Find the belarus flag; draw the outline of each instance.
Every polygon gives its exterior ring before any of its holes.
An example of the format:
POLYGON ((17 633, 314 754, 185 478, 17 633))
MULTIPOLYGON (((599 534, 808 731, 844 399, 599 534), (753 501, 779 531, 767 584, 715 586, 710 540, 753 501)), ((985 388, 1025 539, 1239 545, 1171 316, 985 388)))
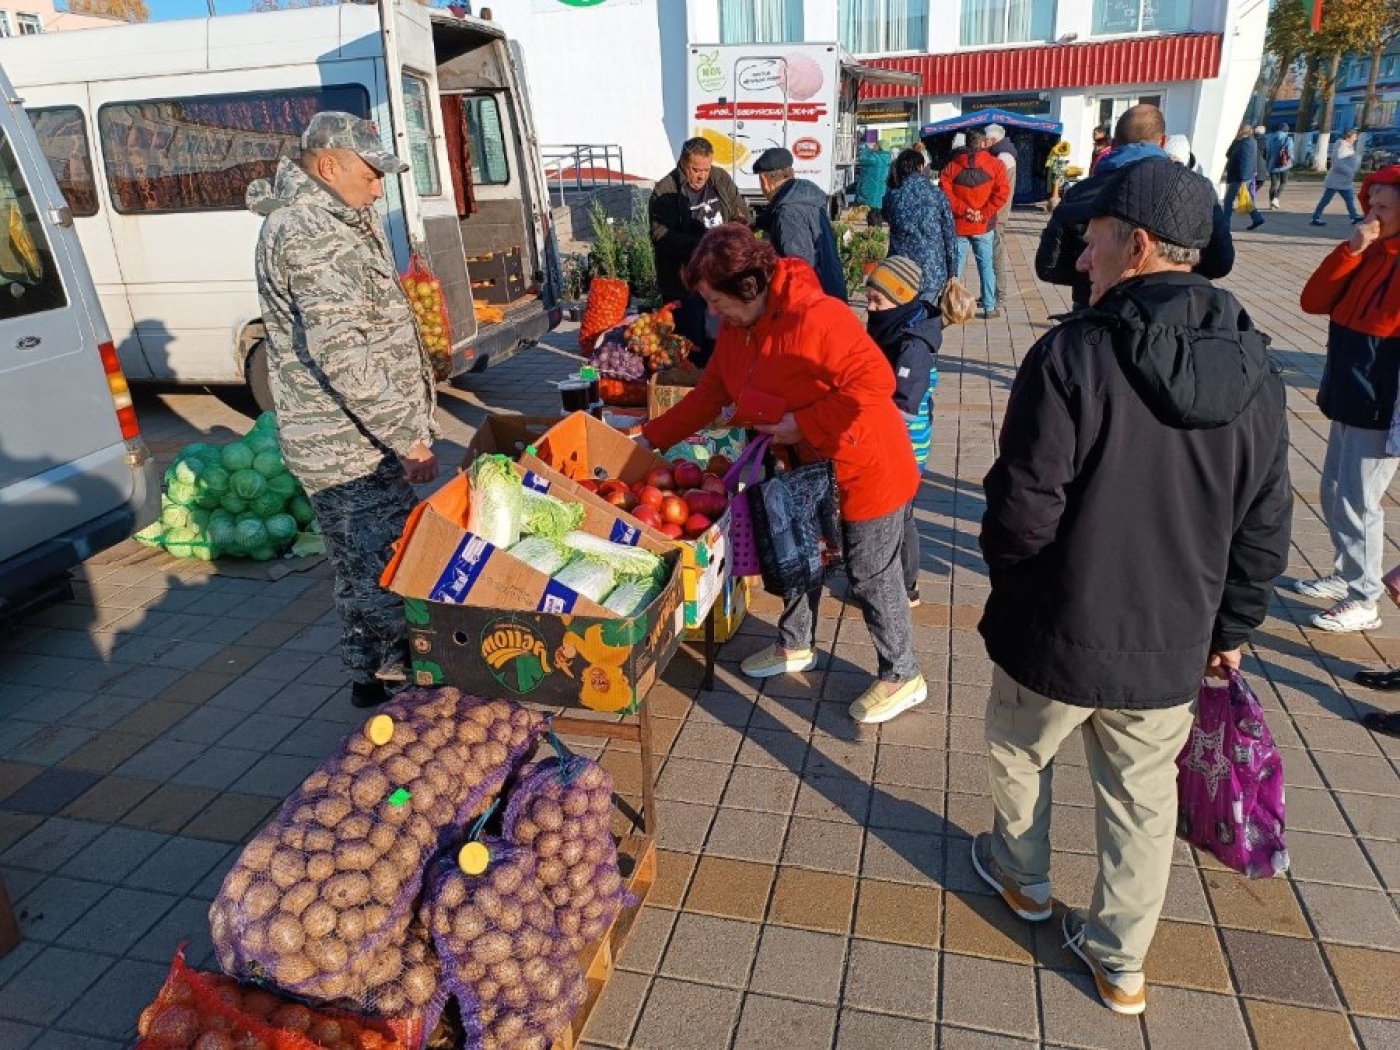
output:
POLYGON ((1310 26, 1312 32, 1320 32, 1321 26, 1324 0, 1303 0, 1303 5, 1309 16, 1310 26))

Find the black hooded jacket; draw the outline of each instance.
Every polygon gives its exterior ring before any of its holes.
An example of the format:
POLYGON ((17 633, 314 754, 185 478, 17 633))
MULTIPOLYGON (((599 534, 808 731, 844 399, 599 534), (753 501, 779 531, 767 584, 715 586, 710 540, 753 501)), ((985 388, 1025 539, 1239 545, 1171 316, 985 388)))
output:
POLYGON ((825 294, 847 301, 848 291, 832 225, 827 215, 828 200, 824 192, 814 183, 806 179, 794 178, 781 187, 766 209, 762 210, 757 221, 758 228, 766 233, 779 256, 802 259, 814 268, 825 294))
POLYGON ((1237 648, 1264 619, 1272 581, 1287 563, 1291 516, 1284 386, 1267 353, 1268 341, 1233 297, 1196 274, 1162 273, 1132 279, 1111 290, 1095 308, 1073 314, 1034 345, 1017 374, 1002 428, 998 458, 985 480, 986 508, 980 541, 993 587, 980 626, 989 654, 1018 684, 1077 706, 1144 709, 1178 705, 1194 699, 1209 653, 1237 648))

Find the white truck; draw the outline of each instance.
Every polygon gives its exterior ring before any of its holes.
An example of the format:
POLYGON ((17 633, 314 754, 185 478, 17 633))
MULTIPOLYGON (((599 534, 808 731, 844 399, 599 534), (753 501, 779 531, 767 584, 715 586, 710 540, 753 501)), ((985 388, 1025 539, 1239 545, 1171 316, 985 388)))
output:
POLYGON ((272 176, 281 157, 297 155, 301 130, 318 109, 346 110, 375 121, 386 146, 410 162, 410 172, 386 179, 385 224, 401 273, 416 251, 441 282, 450 320, 450 375, 477 369, 542 336, 559 322, 559 265, 520 51, 496 24, 425 7, 410 0, 382 0, 377 4, 349 4, 28 36, 0 41, 0 61, 11 76, 69 206, 126 374, 131 380, 202 384, 248 383, 262 408, 270 403, 252 258, 262 219, 245 209, 244 191, 252 180, 272 176), (485 302, 505 316, 479 325, 474 304, 485 302))
POLYGON ((788 44, 692 44, 689 49, 687 118, 691 136, 705 137, 714 147, 714 163, 731 173, 744 197, 755 200, 763 198, 751 165, 765 149, 784 146, 793 154, 795 175, 814 182, 828 194, 834 212, 843 207, 854 177, 858 99, 862 82, 917 86, 921 81, 917 74, 861 65, 836 43, 792 43, 788 44))

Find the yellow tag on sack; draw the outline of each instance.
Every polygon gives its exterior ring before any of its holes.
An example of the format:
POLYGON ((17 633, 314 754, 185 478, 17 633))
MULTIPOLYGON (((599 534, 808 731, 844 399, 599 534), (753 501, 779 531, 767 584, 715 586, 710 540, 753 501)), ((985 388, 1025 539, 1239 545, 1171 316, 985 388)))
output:
POLYGON ((381 714, 372 718, 366 725, 366 734, 371 743, 377 746, 385 745, 392 739, 395 728, 394 721, 389 715, 381 714))

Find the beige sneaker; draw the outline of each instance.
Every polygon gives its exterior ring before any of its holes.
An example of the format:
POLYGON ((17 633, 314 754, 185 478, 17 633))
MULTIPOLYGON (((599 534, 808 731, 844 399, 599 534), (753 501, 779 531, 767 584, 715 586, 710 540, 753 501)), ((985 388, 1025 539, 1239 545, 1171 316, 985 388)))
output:
POLYGON ((995 861, 992 849, 992 834, 983 832, 975 837, 972 844, 972 863, 979 876, 998 893, 1010 909, 1022 919, 1033 922, 1044 921, 1052 916, 1052 889, 1049 881, 1022 886, 1005 873, 995 861))
POLYGON ((813 650, 783 651, 775 644, 769 646, 745 659, 740 663, 741 671, 746 675, 753 678, 766 678, 788 673, 799 673, 813 669, 817 662, 817 653, 813 650))
POLYGON ((1082 919, 1074 910, 1068 910, 1062 922, 1062 929, 1066 939, 1065 946, 1075 953, 1086 965, 1093 975, 1098 994, 1102 1002, 1113 1012, 1126 1015, 1137 1015, 1145 1012, 1145 978, 1141 972, 1115 972, 1107 970, 1091 956, 1083 944, 1085 933, 1082 919))
POLYGON ((874 724, 886 722, 906 710, 924 701, 927 697, 927 684, 921 675, 899 685, 894 691, 887 691, 887 687, 892 684, 877 680, 854 701, 848 709, 852 719, 861 724, 874 724))

